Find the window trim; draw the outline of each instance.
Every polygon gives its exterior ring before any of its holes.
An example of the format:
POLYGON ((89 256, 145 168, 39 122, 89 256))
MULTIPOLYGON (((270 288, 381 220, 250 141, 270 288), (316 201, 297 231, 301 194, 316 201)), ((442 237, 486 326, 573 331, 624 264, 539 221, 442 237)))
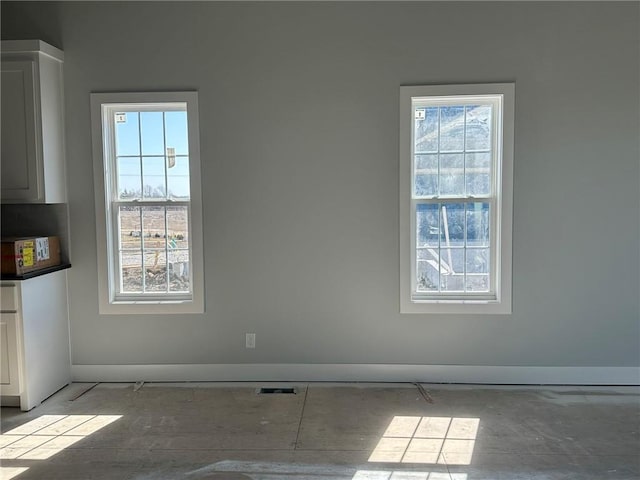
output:
MULTIPOLYGON (((408 313, 501 314, 510 314, 512 310, 512 229, 513 194, 514 107, 515 101, 515 83, 496 83, 494 84, 474 84, 407 86, 400 86, 400 189, 400 313, 408 313), (416 249, 412 233, 414 229, 414 203, 412 199, 413 159, 412 151, 413 131, 412 100, 422 97, 437 97, 482 96, 484 95, 498 95, 502 97, 502 143, 497 145, 500 155, 492 179, 496 187, 495 197, 497 208, 494 240, 497 254, 495 272, 495 296, 491 298, 477 298, 477 295, 460 294, 438 298, 419 298, 413 294, 413 278, 416 249)), ((467 200, 463 196, 460 201, 467 200)))
POLYGON ((135 92, 113 93, 91 93, 91 128, 92 132, 96 223, 99 309, 99 314, 169 314, 204 313, 203 231, 200 168, 198 94, 194 90, 180 92, 135 92), (189 220, 190 260, 192 280, 192 293, 188 299, 175 294, 163 300, 162 295, 151 298, 129 299, 115 299, 114 281, 115 281, 114 261, 110 252, 114 252, 112 234, 114 227, 114 213, 111 209, 113 202, 106 185, 107 175, 112 175, 107 156, 114 158, 114 152, 105 152, 113 143, 108 135, 113 133, 112 129, 104 127, 103 121, 107 110, 121 104, 153 109, 164 103, 186 103, 188 133, 190 192, 189 220))

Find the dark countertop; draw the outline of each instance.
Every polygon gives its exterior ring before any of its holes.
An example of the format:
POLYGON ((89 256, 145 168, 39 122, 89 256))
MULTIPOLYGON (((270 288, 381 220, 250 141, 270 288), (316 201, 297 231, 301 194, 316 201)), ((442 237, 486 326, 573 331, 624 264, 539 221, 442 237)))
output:
POLYGON ((39 270, 26 273, 22 275, 8 274, 0 274, 0 280, 26 280, 51 273, 66 269, 71 268, 71 264, 67 263, 68 264, 61 264, 56 266, 45 268, 39 270))

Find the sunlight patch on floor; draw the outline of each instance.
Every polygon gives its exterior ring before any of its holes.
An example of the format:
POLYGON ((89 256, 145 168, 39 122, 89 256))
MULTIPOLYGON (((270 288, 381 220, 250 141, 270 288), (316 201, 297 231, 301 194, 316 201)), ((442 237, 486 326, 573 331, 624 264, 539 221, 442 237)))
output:
POLYGON ((28 470, 28 467, 4 467, 0 466, 0 480, 10 480, 14 478, 24 472, 28 470))
MULTIPOLYGON (((40 460, 47 459, 121 418, 123 415, 43 415, 0 436, 0 460, 18 459, 33 460, 40 460)), ((5 475, 3 470, 3 476, 0 477, 4 480, 5 475)))
POLYGON ((463 473, 455 473, 451 474, 444 472, 412 472, 390 471, 380 471, 358 470, 352 480, 467 480, 468 478, 467 474, 463 473))
MULTIPOLYGON (((369 458, 369 462, 422 463, 423 464, 458 465, 470 465, 472 457, 479 424, 479 418, 439 417, 395 416, 369 458)), ((426 477, 430 480, 438 477, 426 477)))

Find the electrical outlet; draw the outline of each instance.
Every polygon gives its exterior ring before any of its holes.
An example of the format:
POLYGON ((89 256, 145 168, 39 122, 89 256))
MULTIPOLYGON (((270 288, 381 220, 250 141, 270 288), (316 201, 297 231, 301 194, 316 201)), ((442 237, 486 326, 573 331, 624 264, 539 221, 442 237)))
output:
POLYGON ((246 336, 246 348, 249 348, 253 349, 255 348, 256 334, 254 333, 247 333, 246 336))

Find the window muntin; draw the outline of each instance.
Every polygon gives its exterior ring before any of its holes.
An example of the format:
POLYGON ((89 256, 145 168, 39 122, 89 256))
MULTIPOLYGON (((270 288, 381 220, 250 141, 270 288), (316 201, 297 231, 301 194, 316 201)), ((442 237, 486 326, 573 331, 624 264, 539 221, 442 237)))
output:
POLYGON ((422 87, 401 87, 401 256, 401 312, 482 312, 483 308, 471 309, 466 306, 494 305, 483 311, 501 313, 510 311, 510 258, 511 173, 512 138, 505 138, 505 111, 509 114, 508 137, 512 136, 513 85, 506 84, 422 87), (510 105, 505 110, 505 97, 510 105), (505 169, 505 150, 508 155, 505 169))
POLYGON ((102 205, 97 206, 99 250, 103 244, 106 252, 99 260, 101 289, 101 311, 108 313, 184 313, 203 311, 201 219, 201 208, 199 178, 199 154, 197 128, 197 94, 193 92, 143 94, 92 94, 93 121, 100 124, 100 146, 94 139, 94 155, 99 151, 100 161, 96 163, 100 176, 96 176, 96 194, 102 193, 102 205))

